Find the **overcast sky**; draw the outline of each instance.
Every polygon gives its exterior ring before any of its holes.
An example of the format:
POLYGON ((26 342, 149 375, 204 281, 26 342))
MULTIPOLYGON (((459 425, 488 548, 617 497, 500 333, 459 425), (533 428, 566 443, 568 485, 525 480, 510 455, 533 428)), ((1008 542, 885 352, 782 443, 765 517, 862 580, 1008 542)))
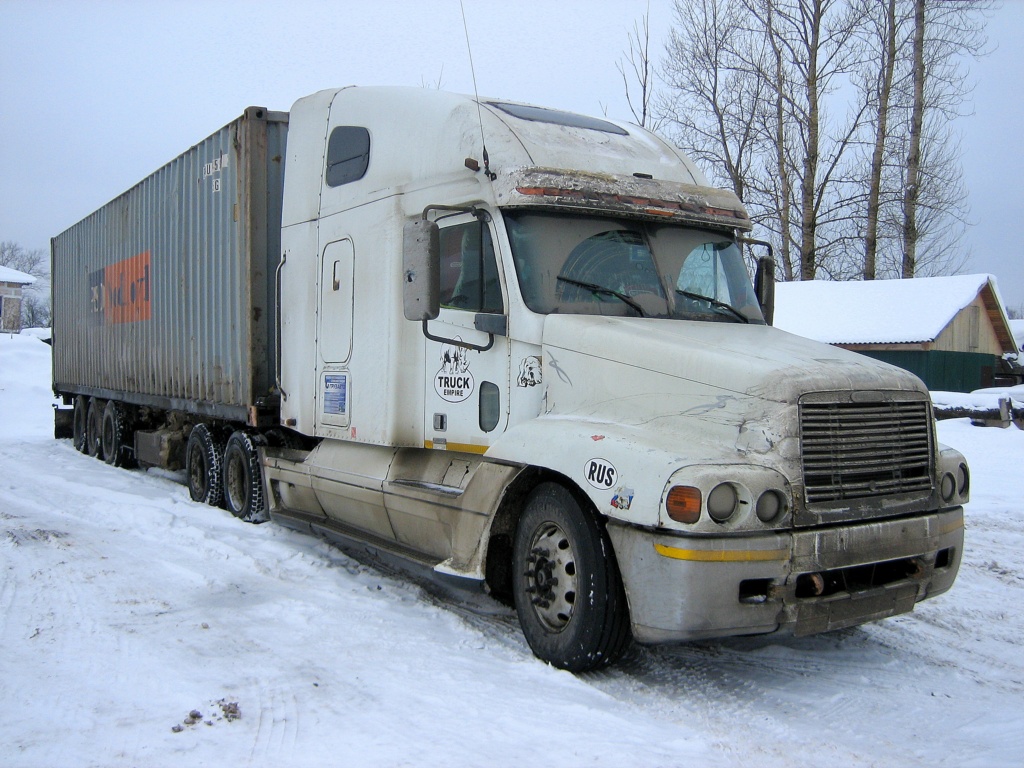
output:
MULTIPOLYGON (((49 240, 254 104, 286 111, 297 98, 323 88, 354 84, 422 85, 460 92, 473 92, 459 0, 234 2, 209 0, 113 1, 0 0, 0 240, 13 240, 28 248, 48 248, 49 240)), ((648 7, 645 0, 464 0, 480 94, 630 120, 616 64, 627 44, 627 34, 648 7)), ((1024 253, 1015 231, 1024 165, 1019 141, 1024 125, 1021 90, 1024 85, 1024 1, 1008 0, 989 25, 993 53, 974 66, 974 115, 962 121, 965 172, 974 223, 965 244, 973 254, 966 271, 995 273, 1007 305, 1024 307, 1024 253)), ((659 56, 673 16, 671 0, 650 0, 651 27, 659 56)))

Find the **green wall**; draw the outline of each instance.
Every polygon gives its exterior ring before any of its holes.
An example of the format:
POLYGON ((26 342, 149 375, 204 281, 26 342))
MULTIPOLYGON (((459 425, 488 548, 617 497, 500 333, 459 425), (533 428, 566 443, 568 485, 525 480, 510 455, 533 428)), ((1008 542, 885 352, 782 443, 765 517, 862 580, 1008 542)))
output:
POLYGON ((860 351, 869 357, 901 367, 920 377, 930 390, 966 392, 993 385, 993 372, 998 359, 989 354, 941 351, 860 351))

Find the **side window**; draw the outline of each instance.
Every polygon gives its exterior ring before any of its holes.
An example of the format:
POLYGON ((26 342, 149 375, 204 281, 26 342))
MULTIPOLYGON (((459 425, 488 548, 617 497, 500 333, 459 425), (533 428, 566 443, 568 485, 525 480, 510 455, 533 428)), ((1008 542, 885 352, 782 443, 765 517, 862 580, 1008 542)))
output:
POLYGON ((355 126, 338 126, 331 132, 328 144, 326 178, 328 186, 335 187, 355 181, 363 177, 368 167, 370 151, 370 137, 366 128, 355 126))
POLYGON ((490 233, 486 223, 477 221, 442 228, 440 232, 441 266, 441 305, 445 307, 485 313, 503 313, 503 305, 496 261, 490 233))

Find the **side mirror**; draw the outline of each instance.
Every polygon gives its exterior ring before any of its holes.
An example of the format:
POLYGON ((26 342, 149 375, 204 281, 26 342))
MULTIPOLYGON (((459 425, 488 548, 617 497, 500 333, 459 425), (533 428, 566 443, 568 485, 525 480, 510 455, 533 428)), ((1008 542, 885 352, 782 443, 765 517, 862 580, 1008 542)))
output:
POLYGON ((775 289, 775 260, 769 255, 758 259, 754 282, 755 292, 767 325, 773 325, 775 289))
POLYGON ((419 219, 405 223, 403 235, 403 302, 405 318, 411 321, 422 321, 434 319, 438 316, 440 307, 440 250, 439 227, 435 222, 423 219, 419 219))

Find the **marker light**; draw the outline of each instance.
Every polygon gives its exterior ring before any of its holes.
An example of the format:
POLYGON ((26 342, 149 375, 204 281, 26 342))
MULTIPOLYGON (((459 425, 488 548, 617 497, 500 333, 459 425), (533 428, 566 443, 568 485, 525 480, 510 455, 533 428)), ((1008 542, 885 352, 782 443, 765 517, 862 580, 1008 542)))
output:
POLYGON ((673 486, 667 495, 665 504, 669 517, 678 522, 690 524, 696 523, 700 516, 702 497, 699 488, 685 486, 673 486))

